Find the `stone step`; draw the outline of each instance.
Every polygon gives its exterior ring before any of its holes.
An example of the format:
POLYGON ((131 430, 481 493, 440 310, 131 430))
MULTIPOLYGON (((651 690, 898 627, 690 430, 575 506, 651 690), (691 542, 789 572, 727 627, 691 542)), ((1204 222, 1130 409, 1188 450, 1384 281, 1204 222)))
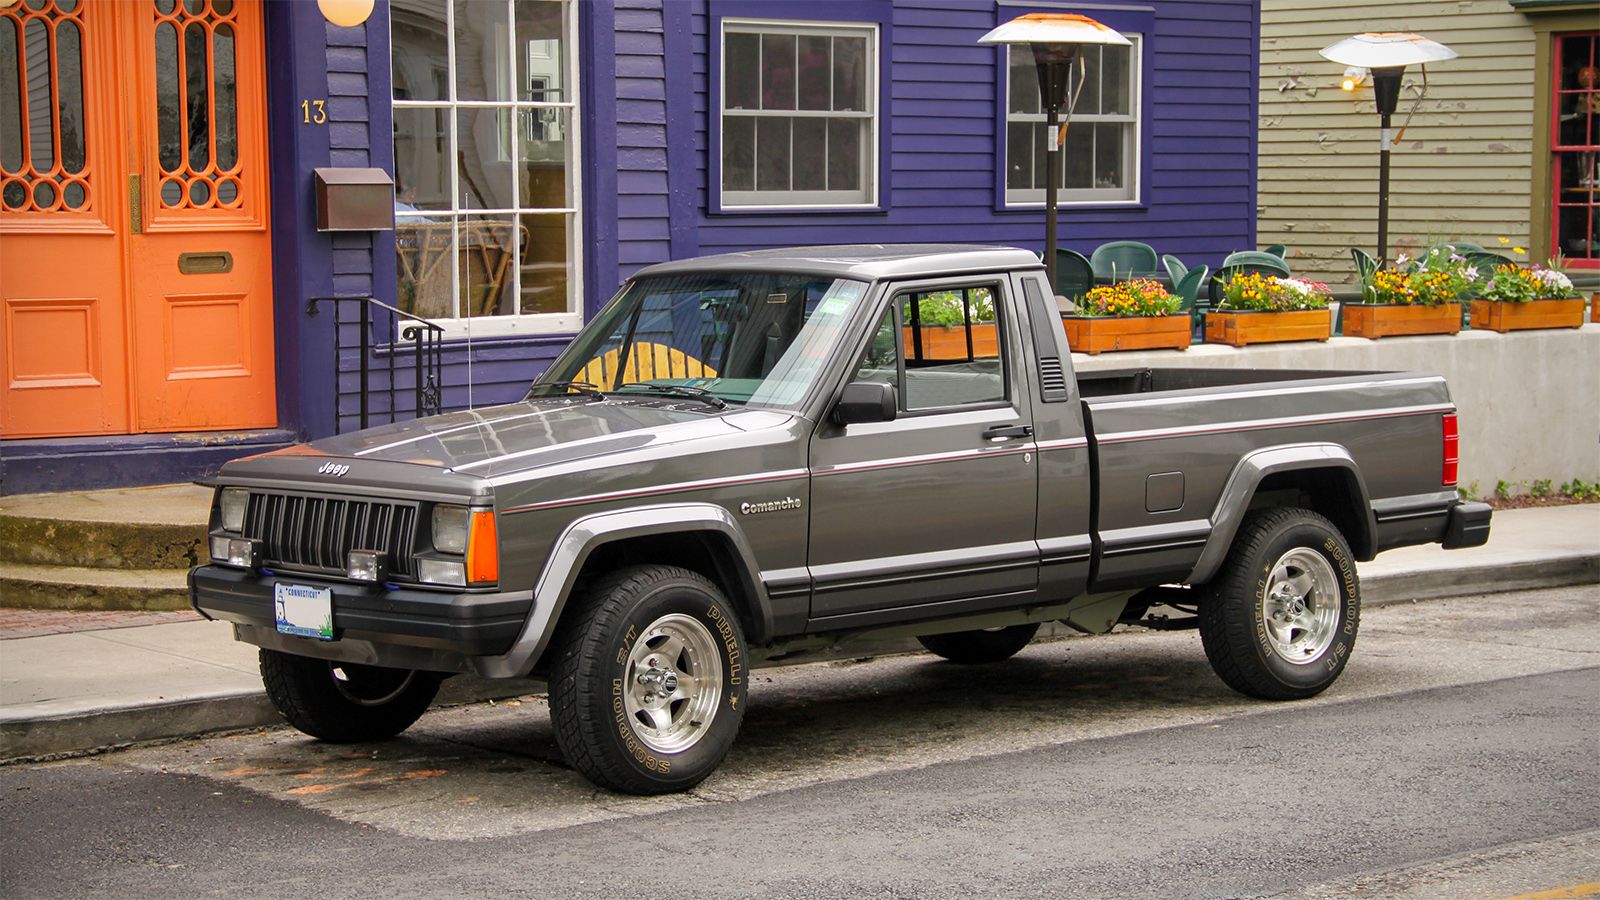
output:
POLYGON ((177 610, 189 607, 185 569, 116 569, 27 564, 4 562, 0 564, 0 604, 8 607, 85 610, 177 610))
POLYGON ((211 489, 190 484, 83 492, 23 495, 0 498, 0 563, 132 570, 187 569, 202 557, 211 501, 211 489))

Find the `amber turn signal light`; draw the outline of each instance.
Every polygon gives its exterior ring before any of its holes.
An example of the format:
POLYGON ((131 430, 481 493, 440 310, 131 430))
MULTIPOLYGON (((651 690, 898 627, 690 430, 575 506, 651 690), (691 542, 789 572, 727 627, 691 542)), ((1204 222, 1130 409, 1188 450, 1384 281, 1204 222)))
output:
POLYGON ((482 583, 498 581, 498 544, 496 519, 493 510, 474 510, 471 515, 467 554, 467 582, 472 583, 482 583))

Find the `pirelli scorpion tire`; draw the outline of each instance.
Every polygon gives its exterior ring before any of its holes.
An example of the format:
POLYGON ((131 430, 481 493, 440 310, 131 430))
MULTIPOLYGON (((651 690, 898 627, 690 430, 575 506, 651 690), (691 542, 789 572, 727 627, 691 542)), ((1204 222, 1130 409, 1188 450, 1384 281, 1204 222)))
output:
POLYGON ((1359 625, 1360 589, 1351 550, 1339 530, 1323 516, 1302 508, 1279 508, 1255 513, 1243 524, 1217 578, 1208 587, 1199 609, 1202 644, 1215 673, 1229 686, 1246 695, 1271 700, 1301 699, 1318 694, 1337 680, 1351 656, 1359 625))
POLYGON ((309 735, 329 742, 345 743, 381 740, 400 734, 417 721, 433 701, 443 677, 433 673, 327 661, 262 649, 259 653, 259 666, 268 698, 291 725, 309 735))
POLYGON ((922 636, 917 640, 929 651, 952 662, 960 664, 980 664, 1002 661, 1016 654, 1032 640, 1040 626, 1034 623, 1007 627, 922 636))
POLYGON ((596 785, 627 794, 659 794, 688 790, 706 778, 723 760, 738 733, 745 707, 747 652, 740 624, 719 588, 697 573, 670 565, 628 567, 597 580, 563 615, 553 640, 548 695, 557 742, 568 763, 596 785))

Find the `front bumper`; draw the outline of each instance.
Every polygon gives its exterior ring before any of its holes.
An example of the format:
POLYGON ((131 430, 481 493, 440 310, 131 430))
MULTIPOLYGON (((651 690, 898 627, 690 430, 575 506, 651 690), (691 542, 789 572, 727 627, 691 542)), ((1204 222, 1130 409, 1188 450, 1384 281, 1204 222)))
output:
POLYGON ((344 642, 410 648, 461 657, 497 655, 507 652, 520 633, 534 602, 532 592, 456 593, 362 585, 295 574, 259 574, 224 566, 204 565, 190 571, 189 586, 192 607, 207 617, 235 623, 240 638, 265 646, 265 642, 250 636, 272 634, 274 645, 287 641, 310 656, 326 656, 328 650, 344 642), (276 635, 273 585, 281 582, 331 589, 335 640, 330 642, 276 635))

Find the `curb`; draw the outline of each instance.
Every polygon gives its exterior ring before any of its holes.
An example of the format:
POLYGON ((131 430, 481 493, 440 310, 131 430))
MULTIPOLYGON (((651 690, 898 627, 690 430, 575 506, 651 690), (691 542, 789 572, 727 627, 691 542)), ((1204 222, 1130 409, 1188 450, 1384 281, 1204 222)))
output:
MULTIPOLYGON (((246 691, 215 696, 94 710, 59 716, 33 718, 9 717, 0 721, 0 764, 34 761, 119 749, 135 744, 181 739, 222 732, 283 726, 283 720, 261 691, 246 691)), ((1493 566, 1480 566, 1454 570, 1398 573, 1370 577, 1363 580, 1363 604, 1369 607, 1382 607, 1470 594, 1496 593, 1600 583, 1600 552, 1493 566)), ((530 680, 494 681, 459 676, 446 681, 436 705, 456 705, 544 692, 544 683, 530 680)), ((917 649, 909 645, 902 653, 917 649)))

